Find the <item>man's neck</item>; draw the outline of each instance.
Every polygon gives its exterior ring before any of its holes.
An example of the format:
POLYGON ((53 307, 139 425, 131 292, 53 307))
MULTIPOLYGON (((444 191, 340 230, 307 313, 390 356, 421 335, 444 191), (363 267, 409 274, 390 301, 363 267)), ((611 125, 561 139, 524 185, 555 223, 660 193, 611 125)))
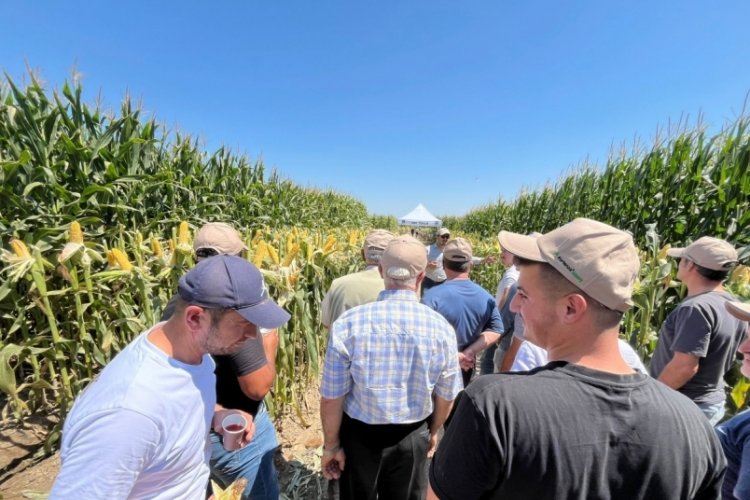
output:
POLYGON ((548 348, 548 361, 565 361, 599 371, 617 374, 631 374, 635 371, 623 360, 619 350, 618 329, 612 329, 602 332, 591 332, 587 335, 579 333, 576 337, 548 348))
POLYGON ((690 297, 709 292, 721 292, 725 291, 724 287, 722 282, 718 282, 705 280, 695 281, 696 282, 686 283, 688 289, 687 296, 690 297))
POLYGON ((468 280, 470 279, 469 272, 457 273, 453 272, 449 270, 446 270, 447 281, 448 280, 468 280))
POLYGON ((181 362, 188 364, 197 365, 201 363, 204 353, 190 342, 192 338, 187 331, 181 331, 170 320, 151 331, 148 335, 148 340, 157 348, 169 356, 181 362))

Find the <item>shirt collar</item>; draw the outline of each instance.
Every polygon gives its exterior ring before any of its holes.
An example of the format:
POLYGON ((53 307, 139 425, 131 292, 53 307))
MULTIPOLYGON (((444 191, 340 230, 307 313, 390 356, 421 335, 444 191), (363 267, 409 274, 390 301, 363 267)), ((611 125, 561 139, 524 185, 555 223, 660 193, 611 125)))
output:
POLYGON ((378 296, 378 301, 389 300, 412 301, 419 302, 416 292, 409 290, 391 289, 387 289, 380 292, 378 296))

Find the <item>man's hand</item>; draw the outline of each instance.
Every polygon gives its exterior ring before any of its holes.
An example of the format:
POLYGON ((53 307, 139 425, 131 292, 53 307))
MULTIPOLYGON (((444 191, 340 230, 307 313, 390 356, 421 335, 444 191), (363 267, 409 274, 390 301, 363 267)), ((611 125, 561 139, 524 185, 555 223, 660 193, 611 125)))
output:
POLYGON ((345 454, 343 448, 339 445, 338 445, 330 449, 323 448, 323 453, 321 459, 321 467, 324 478, 330 480, 335 480, 339 479, 345 466, 345 454))
POLYGON ((429 261, 427 264, 427 269, 433 270, 437 268, 438 266, 438 265, 437 261, 429 261))
POLYGON ((464 371, 468 371, 475 367, 476 356, 472 353, 467 351, 463 351, 458 353, 458 359, 460 367, 464 371))
POLYGON ((231 409, 226 409, 222 408, 215 411, 212 421, 212 427, 215 432, 223 436, 223 429, 221 424, 224 419, 231 414, 239 414, 244 417, 248 424, 246 428, 244 437, 240 445, 242 448, 251 441, 255 432, 255 425, 253 416, 241 410, 231 409))
POLYGON ((437 430, 434 432, 430 432, 429 440, 429 444, 427 452, 427 458, 431 458, 434 456, 437 446, 437 430))

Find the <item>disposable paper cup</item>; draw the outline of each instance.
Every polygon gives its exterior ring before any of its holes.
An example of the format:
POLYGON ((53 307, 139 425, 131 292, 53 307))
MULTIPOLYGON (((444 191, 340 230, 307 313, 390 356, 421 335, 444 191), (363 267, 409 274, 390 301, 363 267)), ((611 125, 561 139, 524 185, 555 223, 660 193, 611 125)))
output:
POLYGON ((236 414, 231 414, 224 418, 222 422, 223 434, 223 445, 226 451, 233 451, 239 449, 247 426, 247 421, 242 415, 234 413, 236 414))

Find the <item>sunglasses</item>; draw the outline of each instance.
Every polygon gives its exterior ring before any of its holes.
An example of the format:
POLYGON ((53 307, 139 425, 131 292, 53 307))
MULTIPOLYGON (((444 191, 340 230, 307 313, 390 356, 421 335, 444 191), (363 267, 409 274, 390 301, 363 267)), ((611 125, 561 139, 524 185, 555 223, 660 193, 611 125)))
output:
POLYGON ((212 248, 200 248, 195 251, 195 254, 196 258, 201 259, 207 258, 218 255, 218 251, 212 248))
POLYGON ((441 235, 440 238, 443 239, 449 239, 450 237, 450 235, 441 235))

